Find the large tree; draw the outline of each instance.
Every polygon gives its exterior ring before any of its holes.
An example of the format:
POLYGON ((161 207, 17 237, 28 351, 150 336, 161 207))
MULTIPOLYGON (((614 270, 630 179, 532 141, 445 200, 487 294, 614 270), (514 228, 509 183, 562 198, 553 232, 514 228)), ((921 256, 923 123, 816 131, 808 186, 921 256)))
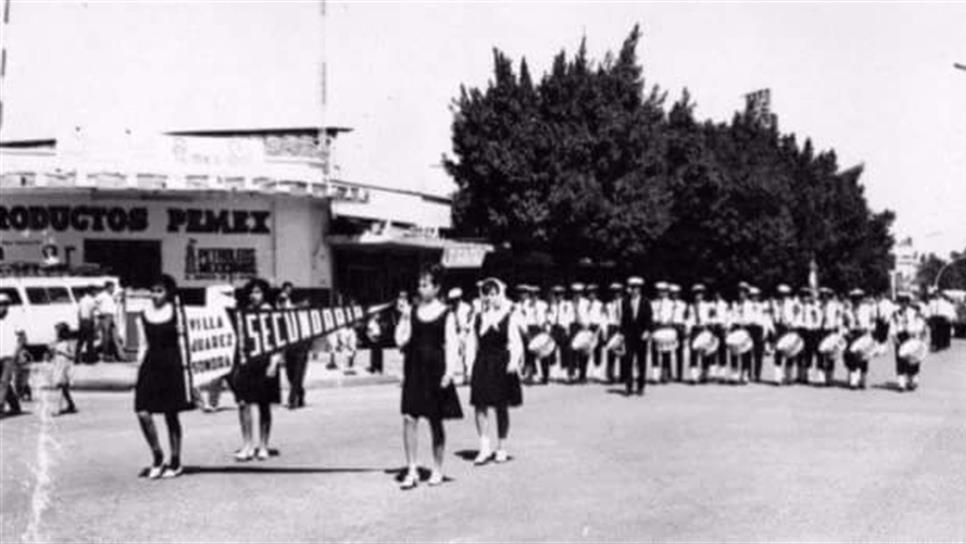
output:
POLYGON ((444 157, 444 164, 458 186, 454 208, 454 225, 458 234, 485 238, 524 251, 543 248, 565 267, 582 260, 619 262, 624 269, 686 282, 716 280, 728 285, 745 278, 768 287, 780 281, 803 283, 812 258, 818 263, 823 281, 837 288, 860 284, 880 291, 889 285, 892 212, 871 213, 860 185, 861 166, 841 171, 833 151, 816 153, 810 140, 800 145, 794 135, 784 135, 758 121, 751 112, 737 113, 728 124, 694 119, 694 103, 687 90, 666 109, 666 94, 655 85, 647 88, 636 52, 641 35, 636 25, 617 53, 595 62, 588 58, 584 41, 572 57, 561 51, 546 74, 535 85, 524 58, 515 72, 512 60, 498 50, 494 50, 494 76, 485 89, 463 87, 453 107, 453 157, 444 157))

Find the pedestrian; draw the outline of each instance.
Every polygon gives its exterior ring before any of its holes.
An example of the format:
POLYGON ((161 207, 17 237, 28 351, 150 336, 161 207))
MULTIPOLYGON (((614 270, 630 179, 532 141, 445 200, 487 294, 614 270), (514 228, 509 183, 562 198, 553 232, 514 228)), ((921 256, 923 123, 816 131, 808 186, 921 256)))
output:
POLYGON ((13 386, 13 379, 18 360, 21 356, 26 339, 22 328, 22 324, 17 322, 10 313, 11 298, 5 293, 0 293, 0 411, 4 410, 9 403, 10 409, 3 415, 16 415, 22 413, 18 395, 13 386))
MULTIPOLYGON (((308 365, 309 352, 311 347, 311 342, 303 342, 285 351, 284 362, 286 377, 289 384, 289 392, 287 408, 291 410, 305 407, 305 390, 304 383, 308 365)), ((296 303, 288 303, 290 308, 309 308, 308 300, 301 300, 296 303)))
POLYGON ((621 360, 621 376, 624 380, 627 397, 633 393, 644 395, 647 376, 647 357, 648 335, 653 325, 652 310, 651 303, 642 295, 644 280, 636 275, 627 279, 629 295, 623 300, 621 313, 620 332, 623 336, 625 347, 625 353, 621 360), (637 372, 637 376, 635 381, 635 367, 637 372))
POLYGON ((498 463, 506 462, 509 458, 506 447, 509 430, 509 408, 522 405, 522 394, 519 375, 524 349, 521 333, 523 325, 518 322, 519 314, 511 310, 511 305, 505 296, 505 285, 497 278, 487 278, 482 285, 482 292, 487 301, 487 310, 476 317, 470 339, 474 346, 471 350, 475 355, 474 370, 471 385, 470 404, 474 407, 476 426, 481 445, 473 463, 480 465, 487 463, 491 457, 498 463), (497 446, 494 454, 488 433, 488 413, 491 408, 494 412, 497 426, 497 446))
POLYGON ((151 479, 176 477, 182 474, 183 468, 181 462, 182 428, 179 418, 179 412, 190 410, 194 408, 183 352, 180 317, 177 305, 177 284, 171 276, 162 275, 152 283, 151 302, 137 322, 139 343, 138 356, 139 368, 135 387, 134 406, 142 432, 151 450, 153 458, 151 466, 146 470, 146 476, 151 479), (163 464, 163 453, 153 418, 153 414, 163 414, 168 431, 170 447, 170 458, 167 464, 163 464))
POLYGON ((118 296, 115 290, 115 283, 109 280, 95 298, 95 312, 101 340, 101 355, 103 361, 119 361, 124 359, 124 348, 116 324, 118 309, 118 296))
MULTIPOLYGON (((243 441, 242 448, 235 453, 235 461, 246 462, 253 459, 266 460, 270 457, 269 445, 272 423, 271 405, 281 403, 279 368, 283 360, 281 353, 241 359, 233 371, 232 381, 239 412, 239 420, 243 441), (259 438, 258 447, 254 446, 252 405, 257 405, 259 414, 259 438)), ((245 309, 249 311, 271 311, 273 307, 269 300, 270 292, 269 285, 264 279, 254 278, 245 285, 243 298, 246 302, 245 309)))
POLYGON ((70 337, 70 330, 68 324, 60 321, 55 327, 56 333, 56 340, 49 346, 48 351, 51 358, 52 370, 52 383, 61 393, 61 398, 58 404, 58 415, 77 413, 77 409, 71 395, 70 390, 75 353, 74 345, 70 337), (59 406, 66 402, 65 408, 59 406))
POLYGON ((97 304, 95 297, 97 290, 96 286, 83 289, 83 293, 78 303, 78 342, 75 357, 77 363, 92 363, 96 361, 95 339, 96 335, 95 324, 95 315, 97 304))
POLYGON ((444 419, 461 419, 463 415, 453 379, 458 369, 458 337, 456 319, 445 304, 439 300, 442 278, 442 268, 436 265, 420 270, 418 281, 418 301, 415 307, 400 299, 398 308, 401 318, 395 330, 395 341, 404 354, 401 412, 403 416, 403 428, 404 448, 407 466, 401 485, 402 489, 411 489, 418 484, 418 474, 416 465, 418 421, 423 418, 428 422, 432 437, 434 466, 428 482, 431 487, 443 483, 443 465, 445 449, 445 432, 443 423, 444 419))
POLYGON ((926 322, 920 311, 912 302, 911 293, 903 292, 897 296, 898 307, 895 311, 891 321, 890 335, 894 342, 897 380, 897 387, 900 392, 908 390, 913 391, 918 387, 918 376, 922 357, 925 351, 924 341, 927 330, 926 322), (905 350, 909 347, 918 347, 918 350, 905 350), (918 356, 913 354, 919 352, 918 356))

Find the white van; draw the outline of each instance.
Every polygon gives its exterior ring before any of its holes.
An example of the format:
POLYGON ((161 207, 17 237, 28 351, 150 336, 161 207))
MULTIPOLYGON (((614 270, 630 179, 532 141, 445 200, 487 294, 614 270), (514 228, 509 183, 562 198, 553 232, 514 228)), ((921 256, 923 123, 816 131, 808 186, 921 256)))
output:
POLYGON ((78 302, 84 290, 94 286, 103 287, 106 282, 111 281, 119 286, 119 278, 108 276, 32 276, 28 277, 0 277, 0 292, 7 294, 11 300, 11 315, 16 317, 25 333, 27 346, 33 348, 49 345, 55 340, 55 325, 59 322, 66 322, 75 334, 79 327, 78 312, 78 302))

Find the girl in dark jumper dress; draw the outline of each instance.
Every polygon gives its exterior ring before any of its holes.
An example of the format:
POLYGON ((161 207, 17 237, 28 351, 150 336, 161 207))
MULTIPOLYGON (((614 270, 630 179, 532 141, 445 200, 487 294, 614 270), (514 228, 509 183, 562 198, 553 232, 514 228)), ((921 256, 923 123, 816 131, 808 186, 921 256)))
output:
POLYGON ((486 309, 475 318, 470 339, 470 352, 475 354, 471 386, 471 403, 475 409, 475 419, 480 441, 480 448, 474 463, 480 465, 488 462, 492 456, 498 464, 509 460, 505 445, 509 430, 509 408, 522 405, 522 394, 519 373, 524 350, 518 313, 512 311, 511 304, 505 297, 505 285, 494 277, 483 281, 481 289, 486 309), (494 455, 488 434, 488 413, 491 408, 495 411, 497 427, 497 447, 494 455))
POLYGON ((415 309, 401 299, 397 307, 401 317, 395 331, 395 341, 404 354, 404 365, 401 406, 403 425, 404 446, 407 468, 401 487, 407 490, 417 485, 418 477, 416 461, 418 421, 424 419, 428 420, 432 435, 434 466, 428 482, 431 487, 443 483, 442 467, 445 447, 444 419, 458 419, 463 417, 453 379, 458 367, 458 340, 455 318, 438 296, 441 285, 441 269, 436 266, 422 271, 419 277, 419 301, 415 309))
POLYGON ((163 275, 152 286, 152 303, 137 322, 140 341, 138 354, 139 368, 135 391, 135 408, 142 431, 153 455, 153 463, 145 474, 150 479, 178 477, 183 471, 180 459, 182 434, 178 412, 192 409, 191 388, 184 362, 178 321, 180 317, 175 300, 177 289, 175 281, 169 276, 163 275), (152 414, 164 414, 169 436, 171 456, 167 467, 163 463, 163 456, 152 414))

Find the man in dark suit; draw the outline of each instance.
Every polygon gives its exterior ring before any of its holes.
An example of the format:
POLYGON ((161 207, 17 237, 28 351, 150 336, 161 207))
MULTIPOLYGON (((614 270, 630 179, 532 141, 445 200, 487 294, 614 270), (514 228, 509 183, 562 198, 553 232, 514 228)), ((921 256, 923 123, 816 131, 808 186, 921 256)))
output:
POLYGON ((620 331, 624 337, 625 345, 625 354, 621 361, 621 374, 625 381, 627 394, 634 392, 634 365, 637 369, 636 390, 637 395, 643 395, 646 382, 647 360, 647 342, 642 336, 652 328, 652 311, 650 302, 642 296, 644 282, 642 278, 635 276, 628 279, 628 286, 629 296, 624 299, 621 314, 620 331))

